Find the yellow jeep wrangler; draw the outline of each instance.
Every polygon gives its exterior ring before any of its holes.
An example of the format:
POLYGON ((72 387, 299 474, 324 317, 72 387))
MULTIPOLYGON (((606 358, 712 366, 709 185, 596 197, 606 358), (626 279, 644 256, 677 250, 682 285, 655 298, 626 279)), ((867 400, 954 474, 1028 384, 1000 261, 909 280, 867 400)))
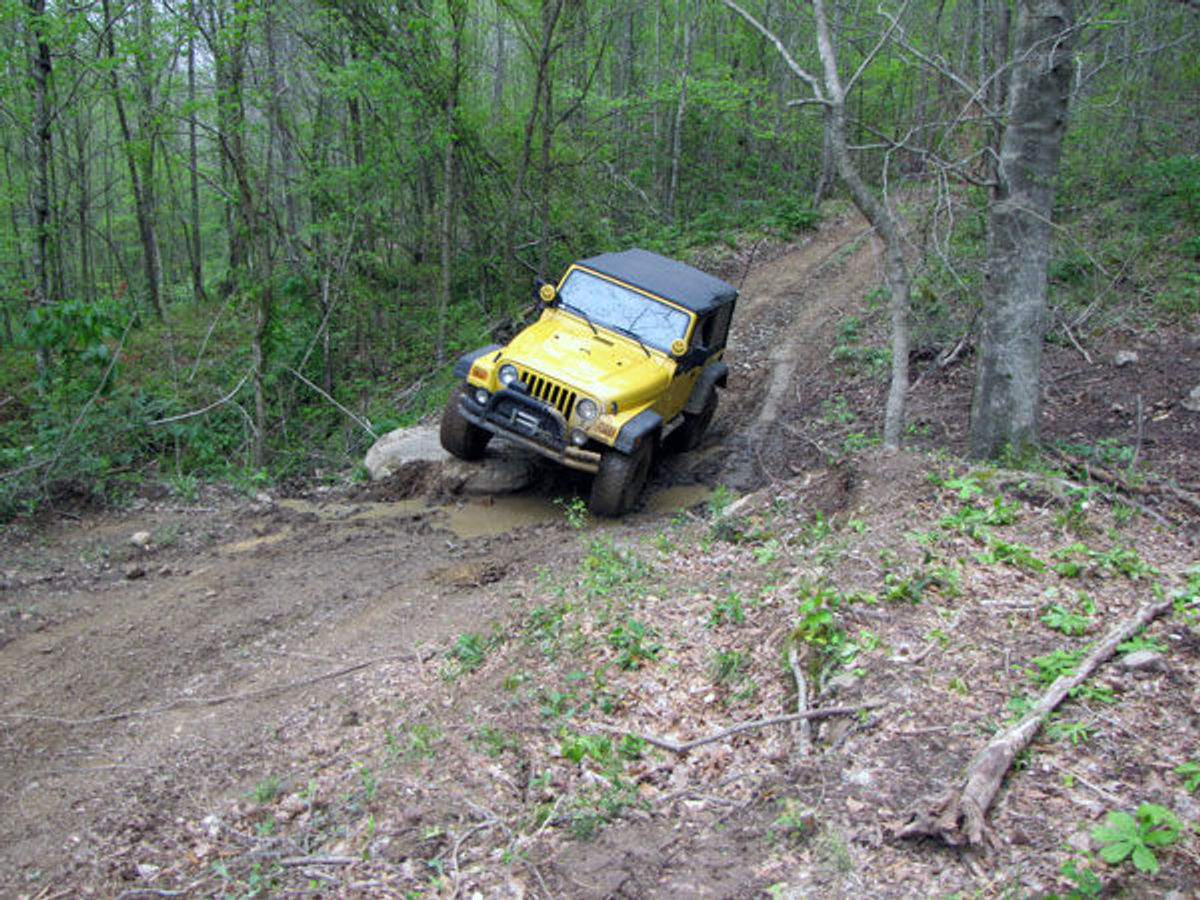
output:
POLYGON ((463 384, 452 393, 441 420, 440 441, 448 452, 467 461, 480 458, 493 435, 500 435, 574 469, 595 474, 589 506, 597 515, 621 516, 640 498, 655 451, 668 446, 689 449, 697 447, 717 408, 717 388, 726 386, 728 368, 722 359, 737 291, 725 282, 685 264, 638 248, 591 257, 572 264, 557 286, 544 283, 538 292, 546 305, 538 320, 518 334, 507 346, 490 345, 463 355, 454 369, 463 384))

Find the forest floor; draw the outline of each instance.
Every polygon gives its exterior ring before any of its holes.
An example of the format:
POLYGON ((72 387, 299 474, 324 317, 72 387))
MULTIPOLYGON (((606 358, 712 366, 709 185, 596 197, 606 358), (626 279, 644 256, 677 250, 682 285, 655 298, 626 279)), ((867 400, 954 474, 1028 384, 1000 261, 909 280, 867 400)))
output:
POLYGON ((660 462, 643 508, 619 522, 589 522, 573 500, 587 485, 551 469, 534 493, 485 499, 447 496, 428 466, 374 484, 246 496, 213 487, 186 501, 152 488, 125 512, 65 511, 48 522, 7 527, 0 541, 0 895, 43 899, 79 896, 898 897, 1079 895, 1200 896, 1200 841, 1190 828, 1150 850, 1156 873, 1100 862, 1094 829, 1114 813, 1153 803, 1199 822, 1200 724, 1200 507, 1200 415, 1183 404, 1200 380, 1200 342, 1189 332, 1115 333, 1046 351, 1045 437, 1068 447, 1057 473, 978 468, 962 462, 972 366, 920 364, 910 402, 910 450, 888 456, 870 445, 884 386, 874 367, 887 316, 869 299, 881 280, 878 249, 862 223, 848 214, 795 244, 762 245, 710 265, 743 291, 730 350, 731 382, 704 447, 660 462), (1156 596, 1175 596, 1175 609, 1098 671, 1020 756, 987 815, 989 842, 981 849, 899 837, 909 820, 955 784, 974 753, 1091 643, 1156 596), (796 709, 796 673, 810 686, 809 706, 854 708, 823 720, 752 727, 681 753, 665 747, 796 709))

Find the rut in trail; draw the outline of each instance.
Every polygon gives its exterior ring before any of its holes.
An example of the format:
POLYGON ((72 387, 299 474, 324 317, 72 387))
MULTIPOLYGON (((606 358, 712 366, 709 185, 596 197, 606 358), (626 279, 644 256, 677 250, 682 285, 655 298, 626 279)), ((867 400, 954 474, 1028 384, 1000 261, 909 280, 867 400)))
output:
POLYGON ((867 292, 882 281, 882 264, 877 240, 858 214, 851 211, 825 226, 809 240, 767 264, 755 266, 739 287, 741 293, 728 353, 732 371, 728 395, 723 401, 726 417, 720 428, 724 461, 720 481, 742 492, 791 473, 776 470, 769 460, 782 450, 775 445, 787 439, 789 408, 808 405, 800 390, 810 377, 826 366, 839 320, 859 309, 867 292))

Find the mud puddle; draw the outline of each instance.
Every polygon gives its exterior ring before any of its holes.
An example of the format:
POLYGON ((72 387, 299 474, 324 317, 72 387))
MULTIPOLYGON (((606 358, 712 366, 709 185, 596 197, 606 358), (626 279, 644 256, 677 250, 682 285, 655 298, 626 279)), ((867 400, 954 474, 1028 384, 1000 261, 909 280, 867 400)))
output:
MULTIPOLYGON (((280 506, 302 514, 314 514, 326 521, 349 522, 431 518, 461 539, 499 536, 525 527, 563 520, 565 514, 562 501, 535 494, 514 494, 491 497, 471 498, 460 503, 442 506, 430 505, 425 499, 419 498, 382 503, 364 504, 317 503, 301 499, 279 500, 280 506)), ((668 516, 707 502, 713 492, 708 486, 697 484, 671 486, 650 493, 641 509, 634 515, 638 518, 668 516)), ((603 527, 609 520, 601 520, 597 525, 603 527)))

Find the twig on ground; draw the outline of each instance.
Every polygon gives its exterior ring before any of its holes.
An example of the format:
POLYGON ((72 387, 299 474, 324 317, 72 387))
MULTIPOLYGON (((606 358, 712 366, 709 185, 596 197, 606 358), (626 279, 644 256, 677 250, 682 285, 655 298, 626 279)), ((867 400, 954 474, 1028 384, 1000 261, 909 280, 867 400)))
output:
POLYGON ((277 860, 275 864, 285 867, 322 866, 349 866, 361 861, 359 857, 344 855, 314 855, 312 856, 304 856, 288 857, 277 860))
POLYGON ((873 701, 856 706, 832 707, 810 710, 803 713, 795 713, 740 723, 708 736, 680 743, 658 736, 641 734, 625 729, 598 723, 589 723, 589 726, 603 732, 623 735, 628 734, 660 748, 679 754, 684 754, 697 747, 716 742, 743 732, 795 721, 829 718, 835 716, 856 714, 861 711, 878 708, 886 704, 881 701, 873 701))
MULTIPOLYGON (((796 714, 804 714, 808 712, 808 684, 800 667, 798 658, 797 641, 794 635, 788 639, 787 650, 788 663, 796 686, 796 714)), ((799 721, 798 734, 799 751, 802 756, 807 756, 811 751, 811 738, 812 732, 810 719, 804 718, 799 721)))
POLYGON ((273 685, 251 691, 208 697, 190 697, 178 698, 162 705, 138 710, 132 710, 82 719, 75 719, 47 715, 16 713, 0 713, 0 721, 44 721, 73 727, 100 724, 154 715, 184 706, 213 706, 228 703, 255 699, 298 688, 306 687, 324 680, 341 677, 379 663, 405 658, 409 654, 390 654, 369 659, 334 670, 291 682, 273 685))
POLYGON ((900 830, 898 837, 939 837, 951 846, 983 844, 986 829, 985 816, 1003 779, 1017 755, 1029 745, 1043 723, 1072 690, 1085 682, 1116 650, 1117 646, 1172 607, 1174 601, 1167 599, 1143 607, 1133 616, 1118 624, 1080 663, 1074 672, 1059 677, 1017 724, 997 734, 972 759, 960 784, 927 806, 913 812, 907 825, 900 830))

